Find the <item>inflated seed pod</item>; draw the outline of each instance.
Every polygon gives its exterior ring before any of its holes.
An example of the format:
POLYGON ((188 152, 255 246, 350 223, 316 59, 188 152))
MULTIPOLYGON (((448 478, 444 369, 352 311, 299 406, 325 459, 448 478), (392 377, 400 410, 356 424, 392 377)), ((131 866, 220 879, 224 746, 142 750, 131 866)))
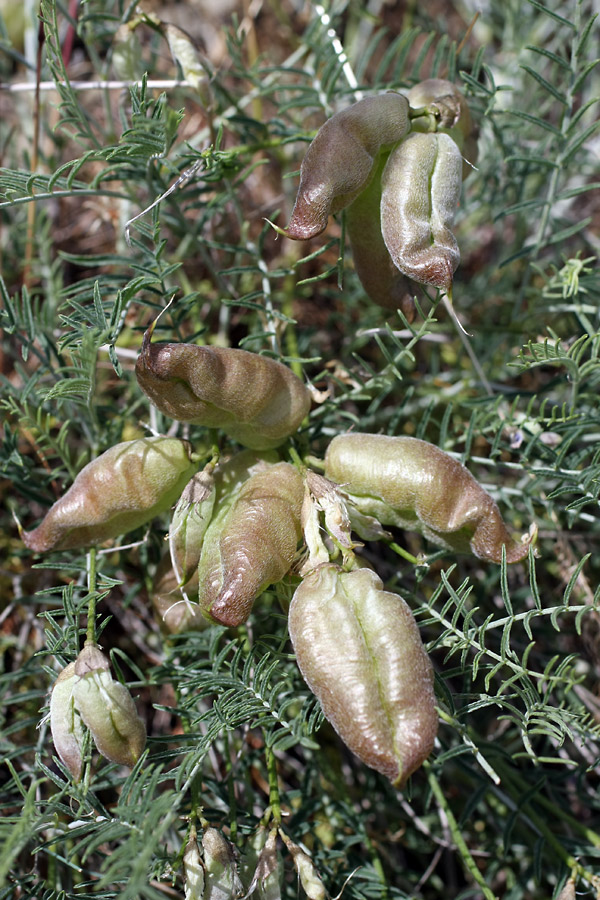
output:
POLYGON ((195 474, 186 486, 174 509, 169 530, 169 547, 173 570, 178 575, 180 585, 185 585, 196 571, 200 557, 203 540, 213 512, 216 496, 216 491, 213 473, 215 465, 212 461, 202 471, 195 474))
POLYGON ((346 216, 347 233, 352 251, 355 269, 366 293, 373 302, 383 307, 394 311, 401 309, 407 320, 413 322, 415 314, 415 306, 411 291, 410 283, 394 264, 382 236, 380 208, 381 204, 381 175, 388 157, 383 154, 373 178, 367 187, 352 203, 347 209, 346 216))
POLYGON ((207 827, 201 840, 204 859, 205 886, 202 900, 234 900, 244 893, 242 885, 238 875, 235 854, 233 846, 217 828, 207 827))
MULTIPOLYGON (((463 180, 471 172, 477 160, 478 148, 478 131, 472 120, 465 97, 452 82, 442 79, 428 79, 417 84, 408 92, 407 97, 412 108, 429 107, 434 108, 439 117, 435 130, 449 134, 455 141, 463 155, 463 180)), ((418 118, 413 123, 413 128, 418 129, 418 118)))
POLYGON ((68 491, 52 506, 39 526, 30 532, 23 532, 21 536, 28 549, 38 552, 89 547, 126 533, 146 523, 172 506, 197 467, 192 460, 192 448, 188 442, 174 438, 153 437, 118 443, 83 468, 68 491))
POLYGON ((530 541, 519 543, 510 535, 495 501, 460 462, 430 443, 411 437, 397 437, 360 433, 337 435, 329 445, 325 459, 325 475, 341 485, 362 513, 376 518, 383 524, 418 531, 438 545, 459 552, 470 552, 480 559, 500 563, 504 545, 508 564, 519 561, 527 556, 530 541))
POLYGON ((295 240, 306 240, 316 236, 326 228, 329 215, 340 211, 350 204, 367 185, 373 175, 375 163, 379 152, 403 139, 410 128, 408 115, 409 105, 407 99, 401 94, 390 92, 361 100, 331 117, 320 129, 306 152, 301 168, 299 188, 286 235, 295 240))
POLYGON ((430 284, 449 293, 452 285, 453 275, 460 261, 460 252, 451 227, 459 201, 462 179, 462 156, 454 140, 445 133, 414 133, 391 152, 382 176, 381 223, 383 239, 394 263, 401 272, 419 283, 430 284))
POLYGON ((289 611, 289 630, 300 670, 309 687, 319 700, 324 714, 346 744, 364 763, 382 773, 400 787, 431 753, 437 729, 432 668, 411 610, 400 596, 386 591, 377 574, 367 568, 344 572, 335 565, 327 564, 315 570, 303 580, 293 596, 289 611))
POLYGON ((131 767, 136 763, 144 749, 146 741, 146 732, 144 724, 137 713, 133 699, 125 686, 113 679, 110 673, 108 660, 96 646, 86 644, 74 664, 76 678, 73 688, 73 701, 84 722, 89 729, 99 752, 112 762, 131 767))
POLYGON ((244 446, 258 450, 275 448, 296 432, 310 408, 310 393, 301 380, 281 362, 240 349, 202 346, 184 343, 151 344, 152 327, 146 331, 136 365, 138 385, 160 411, 178 421, 221 429, 244 446))
POLYGON ((57 753, 76 781, 80 781, 82 770, 82 750, 84 734, 83 724, 80 716, 75 707, 73 696, 74 684, 78 677, 75 673, 75 663, 71 662, 60 672, 51 692, 50 703, 50 723, 54 746, 57 753))
POLYGON ((198 602, 210 618, 225 625, 237 626, 246 620, 256 599, 266 587, 281 580, 290 569, 301 534, 301 510, 304 493, 303 481, 297 469, 288 463, 281 462, 253 475, 243 483, 239 491, 217 502, 217 510, 206 533, 198 570, 198 602))

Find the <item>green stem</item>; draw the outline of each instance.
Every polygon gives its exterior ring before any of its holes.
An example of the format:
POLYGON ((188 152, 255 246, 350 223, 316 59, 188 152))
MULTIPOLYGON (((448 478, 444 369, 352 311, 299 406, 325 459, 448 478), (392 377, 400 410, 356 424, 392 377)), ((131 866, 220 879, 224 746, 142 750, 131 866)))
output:
POLYGON ((405 549, 393 541, 388 541, 390 542, 386 542, 387 546, 397 554, 408 561, 414 565, 419 565, 419 560, 415 556, 411 554, 405 549))
POLYGON ((459 826, 446 799, 438 780, 435 775, 431 764, 426 762, 423 766, 426 768, 429 784, 434 795, 447 820, 450 831, 465 868, 479 886, 486 900, 497 900, 496 895, 490 890, 476 864, 463 837, 459 826))
POLYGON ((88 588, 89 598, 88 602, 87 623, 86 644, 95 644, 96 640, 96 631, 95 624, 97 599, 96 584, 96 577, 97 573, 96 566, 96 548, 91 548, 87 556, 88 572, 88 588))
POLYGON ((273 820, 277 826, 281 825, 282 818, 278 780, 277 767, 277 763, 272 747, 266 746, 266 759, 268 775, 269 791, 269 797, 273 820))
POLYGON ((224 738, 225 766, 227 775, 229 804, 230 832, 230 840, 235 844, 237 840, 237 803, 235 791, 235 780, 233 776, 233 767, 231 761, 231 757, 229 743, 228 734, 225 730, 224 738))

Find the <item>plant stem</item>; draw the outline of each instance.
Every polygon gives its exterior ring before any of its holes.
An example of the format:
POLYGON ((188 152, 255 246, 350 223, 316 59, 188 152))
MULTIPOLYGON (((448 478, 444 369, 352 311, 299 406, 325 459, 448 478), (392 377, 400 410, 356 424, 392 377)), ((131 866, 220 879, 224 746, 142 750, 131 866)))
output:
POLYGON ((96 586, 96 548, 94 547, 89 550, 87 557, 88 581, 88 588, 89 598, 88 603, 87 624, 86 643, 93 644, 96 642, 96 630, 95 625, 97 597, 96 586))
POLYGON ((476 864, 463 837, 459 826, 444 795, 443 791, 430 763, 425 762, 424 766, 426 770, 430 787, 439 805, 446 817, 452 836, 465 868, 479 886, 486 900, 497 900, 496 895, 490 890, 476 864))
POLYGON ((277 826, 281 825, 282 818, 280 802, 280 797, 277 770, 277 763, 272 747, 266 746, 266 759, 268 775, 269 791, 269 799, 272 812, 272 817, 277 826))

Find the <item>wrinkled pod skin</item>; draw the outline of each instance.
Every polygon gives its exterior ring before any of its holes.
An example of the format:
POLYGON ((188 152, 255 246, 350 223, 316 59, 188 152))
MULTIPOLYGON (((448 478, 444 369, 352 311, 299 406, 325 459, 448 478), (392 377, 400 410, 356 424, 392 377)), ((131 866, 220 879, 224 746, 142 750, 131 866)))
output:
MULTIPOLYGON (((442 79, 428 79, 415 85, 406 95, 412 109, 430 106, 438 110, 439 118, 435 131, 445 133, 452 137, 463 154, 463 163, 462 174, 463 180, 470 174, 477 161, 478 151, 478 130, 473 121, 465 97, 452 82, 442 79)), ((419 118, 413 120, 412 126, 414 130, 419 130, 419 118)))
POLYGON ((394 311, 401 309, 407 320, 413 322, 415 315, 415 306, 411 290, 411 285, 394 264, 382 236, 380 211, 381 199, 381 175, 387 159, 387 155, 382 155, 377 165, 374 176, 367 187, 353 202, 346 211, 346 224, 356 272, 367 295, 375 303, 383 307, 394 311))
POLYGON ((308 148, 301 166, 300 184, 289 224, 286 231, 287 236, 295 240, 309 240, 325 230, 329 216, 344 209, 364 190, 373 175, 376 159, 380 151, 402 140, 410 128, 408 115, 409 107, 407 99, 401 94, 390 92, 361 100, 336 114, 324 123, 308 148))
POLYGON ((191 446, 187 441, 164 437, 154 437, 119 443, 82 468, 69 489, 50 509, 39 526, 31 532, 22 532, 22 538, 28 549, 40 553, 49 551, 89 547, 126 533, 146 523, 172 506, 197 467, 191 460, 191 446))
POLYGON ((383 239, 394 263, 403 274, 422 284, 429 284, 449 292, 452 286, 453 275, 460 261, 460 252, 451 228, 460 197, 462 178, 462 158, 459 148, 451 137, 443 133, 414 133, 391 152, 382 176, 381 221, 383 239))
POLYGON ((292 566, 301 532, 301 511, 304 494, 303 480, 296 467, 281 461, 247 479, 235 493, 221 503, 217 502, 217 511, 205 535, 198 571, 198 603, 212 620, 228 626, 237 626, 248 618, 254 602, 267 587, 280 581, 292 566))
POLYGON ((309 687, 319 700, 325 716, 349 748, 366 764, 386 776, 395 785, 401 787, 430 754, 437 731, 438 719, 435 707, 432 667, 410 608, 400 596, 386 591, 377 574, 367 568, 344 572, 335 565, 325 564, 306 577, 295 592, 289 610, 289 630, 300 670, 309 687))
POLYGON ((335 437, 328 447, 325 460, 325 475, 344 488, 361 513, 373 516, 382 524, 418 531, 438 545, 459 552, 473 553, 479 559, 500 563, 504 545, 508 564, 517 562, 527 557, 529 544, 515 541, 507 529, 496 503, 462 464, 430 443, 411 437, 390 437, 383 435, 352 433, 335 437))
POLYGON ((260 355, 239 349, 201 346, 184 343, 151 344, 152 328, 145 333, 136 368, 136 376, 141 389, 161 412, 175 420, 222 430, 244 446, 257 450, 275 448, 296 432, 310 408, 310 393, 301 380, 282 363, 260 355))

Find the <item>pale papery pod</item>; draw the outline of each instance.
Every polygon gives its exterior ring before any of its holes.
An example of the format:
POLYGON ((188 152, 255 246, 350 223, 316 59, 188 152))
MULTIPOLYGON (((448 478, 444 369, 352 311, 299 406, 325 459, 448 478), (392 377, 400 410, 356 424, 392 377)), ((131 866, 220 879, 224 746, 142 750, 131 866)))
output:
POLYGON ((76 708, 90 731, 99 752, 113 763, 133 767, 143 752, 146 741, 146 729, 137 712, 133 699, 125 686, 113 679, 108 668, 108 661, 98 648, 87 644, 75 663, 75 672, 86 672, 74 681, 73 698, 76 708))
POLYGON ((209 76, 206 64, 202 58, 192 38, 186 31, 171 23, 165 23, 163 29, 173 58, 180 66, 185 79, 198 94, 204 107, 210 107, 212 98, 211 94, 209 76))
POLYGON ((135 370, 139 387, 159 410, 175 420, 222 430, 244 446, 257 450, 276 448, 297 431, 310 408, 311 400, 310 392, 301 379, 282 363, 264 356, 239 349, 207 346, 185 343, 151 344, 153 326, 145 334, 135 370))
POLYGON ((183 864, 185 887, 185 900, 204 900, 206 877, 204 864, 202 860, 196 838, 192 835, 186 846, 183 857, 183 864))
POLYGON ((454 140, 445 133, 414 133, 393 150, 389 157, 382 175, 381 214, 381 229, 385 244, 395 265, 402 273, 415 281, 451 292, 453 276, 460 261, 460 252, 451 228, 459 202, 462 180, 462 156, 454 140))
POLYGON ((201 471, 195 474, 186 486, 174 509, 169 530, 169 548, 172 565, 181 585, 185 585, 196 572, 201 553, 204 536, 211 519, 216 499, 216 489, 213 475, 215 464, 211 462, 201 471))
POLYGON ((293 596, 289 611, 289 629, 298 664, 306 683, 319 700, 325 716, 352 752, 367 765, 386 776, 396 786, 402 787, 408 778, 423 762, 432 751, 438 723, 433 686, 433 671, 410 608, 400 596, 386 591, 376 572, 361 568, 347 572, 330 563, 314 571, 303 580, 293 596))
POLYGON ((288 463, 280 462, 254 474, 241 485, 238 492, 218 501, 217 510, 206 533, 198 571, 198 602, 213 620, 229 626, 237 626, 246 620, 256 599, 267 587, 280 581, 292 566, 301 533, 301 511, 304 494, 303 480, 297 469, 288 463))
POLYGON ((527 556, 533 534, 524 541, 517 541, 510 534, 496 503, 464 465, 431 443, 411 437, 393 437, 363 433, 351 433, 334 437, 327 450, 325 460, 325 475, 342 486, 361 513, 375 517, 383 524, 418 531, 438 545, 462 553, 472 553, 480 559, 500 563, 504 546, 508 564, 518 562, 527 556))
POLYGON ((292 857, 300 883, 307 897, 311 900, 326 900, 327 894, 324 885, 316 867, 308 854, 297 844, 293 841, 282 831, 279 831, 283 840, 292 857))
POLYGON ((410 127, 408 115, 409 103, 402 94, 389 92, 361 100, 334 115, 324 123, 308 148, 301 165, 300 184, 289 224, 285 232, 288 237, 297 240, 306 240, 316 236, 326 228, 329 216, 344 209, 366 188, 373 175, 378 154, 404 138, 410 127))
POLYGON ((243 895, 243 887, 238 875, 236 859, 233 847, 220 831, 215 828, 210 827, 205 830, 202 839, 202 847, 204 859, 205 875, 205 888, 203 900, 233 900, 243 895))
MULTIPOLYGON (((454 139, 463 155, 463 180, 473 171, 478 156, 478 130, 472 119, 466 99, 454 83, 443 79, 433 78, 418 83, 408 92, 407 97, 412 108, 417 108, 430 106, 436 110, 439 115, 436 131, 448 134, 454 139)), ((413 121, 413 127, 417 127, 418 119, 413 121)))
POLYGON ((50 701, 50 723, 54 746, 58 755, 73 777, 74 781, 79 781, 82 773, 82 751, 84 732, 82 721, 75 707, 73 696, 73 689, 77 676, 75 672, 75 663, 71 662, 59 674, 51 692, 50 701))
POLYGON ((245 896, 248 897, 255 893, 259 900, 281 900, 282 862, 277 848, 278 828, 272 828, 264 839, 266 830, 262 827, 255 837, 256 848, 259 852, 254 868, 254 872, 245 896))
POLYGON ((410 283, 395 265, 384 241, 381 228, 381 176, 389 155, 382 155, 376 167, 375 173, 370 183, 348 207, 346 213, 346 227, 353 258, 355 270, 364 289, 371 301, 389 310, 401 310, 408 322, 412 322, 415 317, 415 306, 410 283))
POLYGON ((165 437, 151 437, 116 444, 84 467, 76 477, 74 483, 60 499, 55 502, 37 528, 21 535, 27 548, 39 553, 55 550, 83 548, 98 544, 139 527, 170 508, 176 501, 197 467, 192 460, 192 447, 187 441, 165 437))

